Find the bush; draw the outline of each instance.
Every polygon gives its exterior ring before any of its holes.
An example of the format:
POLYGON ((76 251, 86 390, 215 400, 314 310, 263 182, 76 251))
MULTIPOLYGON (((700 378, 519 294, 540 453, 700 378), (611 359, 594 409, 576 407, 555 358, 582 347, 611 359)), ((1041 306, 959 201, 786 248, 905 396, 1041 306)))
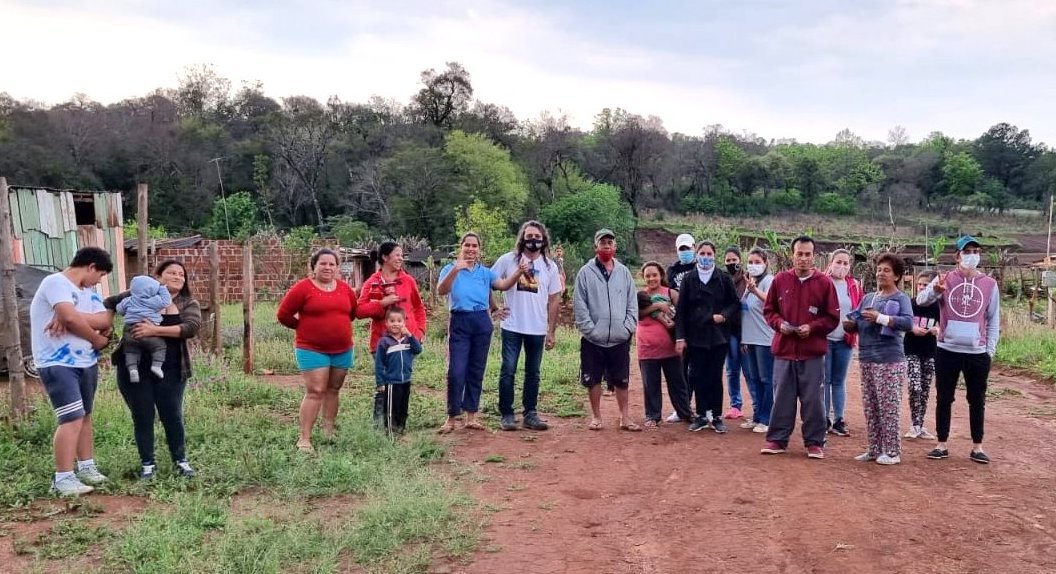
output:
POLYGON ((816 213, 834 215, 854 215, 856 211, 855 203, 852 199, 833 192, 828 192, 819 195, 814 202, 813 209, 816 213))
POLYGON ((370 239, 373 235, 373 231, 367 223, 360 221, 349 215, 338 215, 327 218, 327 222, 332 235, 337 239, 342 246, 349 247, 360 244, 370 239))
POLYGON ((770 200, 771 204, 778 210, 795 211, 801 210, 805 204, 801 194, 798 190, 792 189, 775 193, 771 195, 770 200))
POLYGON ((261 228, 260 216, 256 201, 249 192, 241 191, 223 198, 219 198, 214 202, 211 216, 205 228, 206 235, 212 239, 231 239, 244 240, 256 234, 261 228))
POLYGON ((619 190, 614 186, 608 184, 594 183, 591 187, 578 193, 564 197, 544 208, 541 213, 541 219, 548 227, 555 241, 570 243, 592 242, 594 233, 600 228, 610 228, 617 236, 617 241, 627 253, 633 250, 632 234, 634 227, 634 220, 629 206, 621 200, 619 190))
POLYGON ((696 196, 689 196, 682 199, 682 206, 686 213, 696 213, 713 214, 718 211, 718 206, 716 201, 712 197, 696 196))

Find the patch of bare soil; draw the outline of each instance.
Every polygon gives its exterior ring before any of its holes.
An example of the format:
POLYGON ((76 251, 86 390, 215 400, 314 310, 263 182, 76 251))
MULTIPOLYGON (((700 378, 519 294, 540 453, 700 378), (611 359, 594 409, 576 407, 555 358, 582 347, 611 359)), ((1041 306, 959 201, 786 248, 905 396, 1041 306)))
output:
MULTIPOLYGON (((960 390, 955 404, 950 459, 939 461, 925 459, 932 442, 905 440, 902 465, 887 467, 852 460, 865 446, 857 364, 851 366, 847 415, 852 437, 830 437, 825 460, 809 460, 795 437, 786 455, 760 456, 763 436, 731 424, 729 434, 689 433, 682 423, 636 434, 616 430, 615 398, 604 398, 605 430, 587 432, 584 420, 550 418, 551 430, 539 433, 513 432, 469 433, 461 430, 451 436, 453 457, 477 471, 461 479, 491 514, 481 547, 471 563, 452 571, 486 573, 513 569, 549 573, 692 573, 711 571, 815 573, 917 573, 1054 572, 1056 563, 1056 391, 1018 375, 993 373, 987 415, 986 447, 994 462, 987 466, 970 462, 966 401, 960 390)), ((636 373, 632 381, 632 413, 642 414, 641 382, 636 373)), ((933 428, 934 390, 926 423, 933 428)), ((908 427, 908 407, 903 407, 904 429, 908 427)))

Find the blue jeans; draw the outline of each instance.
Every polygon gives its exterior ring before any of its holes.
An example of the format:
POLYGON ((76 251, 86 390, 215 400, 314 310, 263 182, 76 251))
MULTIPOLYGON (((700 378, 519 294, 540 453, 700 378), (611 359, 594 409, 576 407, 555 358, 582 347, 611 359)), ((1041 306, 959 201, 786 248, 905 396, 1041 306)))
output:
POLYGON ((769 425, 771 412, 773 405, 773 377, 774 359, 770 345, 747 345, 747 351, 744 355, 742 363, 753 402, 753 414, 752 421, 759 424, 769 425))
POLYGON ((515 377, 522 344, 525 352, 525 371, 522 402, 524 415, 536 410, 540 379, 540 369, 545 343, 546 335, 528 335, 501 329, 502 359, 499 381, 499 411, 502 416, 514 415, 513 406, 515 390, 515 377))
POLYGON ((735 335, 731 334, 728 341, 729 349, 726 359, 725 365, 727 388, 730 399, 730 404, 731 408, 741 409, 743 405, 741 394, 742 356, 740 346, 740 339, 735 335))
POLYGON ((463 411, 471 413, 478 412, 493 326, 491 319, 487 311, 462 312, 454 311, 450 315, 449 332, 449 364, 447 378, 447 412, 450 417, 460 416, 463 411))
POLYGON ((853 353, 853 348, 844 341, 836 341, 828 340, 828 351, 825 357, 825 389, 824 396, 826 417, 832 416, 833 421, 844 419, 847 392, 846 385, 846 379, 853 353))

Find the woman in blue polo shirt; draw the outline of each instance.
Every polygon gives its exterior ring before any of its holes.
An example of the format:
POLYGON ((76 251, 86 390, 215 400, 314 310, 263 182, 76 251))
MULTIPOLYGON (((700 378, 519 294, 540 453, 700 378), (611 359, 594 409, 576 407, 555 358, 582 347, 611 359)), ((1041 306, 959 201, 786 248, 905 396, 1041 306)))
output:
POLYGON ((488 310, 491 289, 506 291, 515 284, 527 267, 527 262, 521 261, 515 273, 503 279, 479 262, 481 243, 477 233, 468 232, 460 239, 460 253, 455 261, 446 265, 440 272, 438 290, 441 296, 449 295, 450 320, 449 325, 449 366, 447 376, 447 421, 437 431, 442 434, 454 431, 456 419, 464 410, 466 414, 464 429, 484 430, 484 426, 476 420, 493 327, 488 310))

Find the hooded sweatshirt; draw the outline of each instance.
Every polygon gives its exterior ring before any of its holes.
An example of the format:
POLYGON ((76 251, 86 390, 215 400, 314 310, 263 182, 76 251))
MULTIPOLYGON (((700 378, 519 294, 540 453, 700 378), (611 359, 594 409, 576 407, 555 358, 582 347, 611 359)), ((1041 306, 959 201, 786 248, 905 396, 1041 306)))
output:
POLYGON ((593 258, 581 267, 576 277, 573 298, 576 327, 585 339, 599 347, 612 347, 629 341, 637 328, 638 318, 637 291, 632 274, 623 263, 613 260, 613 268, 606 278, 597 259, 593 258))
POLYGON ((414 357, 422 352, 422 347, 419 341, 413 336, 403 336, 398 339, 389 333, 385 333, 378 341, 375 353, 375 368, 376 386, 382 386, 392 384, 406 384, 411 383, 414 357))
POLYGON ((117 312, 123 315, 126 326, 144 322, 156 325, 161 322, 161 312, 172 303, 171 295, 166 287, 150 276, 141 275, 133 278, 130 284, 130 296, 120 301, 116 308, 117 312))
POLYGON ((996 352, 1000 333, 1000 292, 995 280, 981 273, 968 278, 959 268, 946 274, 946 291, 941 294, 935 293, 934 286, 938 281, 938 276, 923 290, 918 294, 917 301, 922 307, 940 302, 940 314, 938 348, 951 352, 969 354, 988 353, 992 358, 996 352))
POLYGON ((767 294, 764 313, 767 322, 775 331, 772 350, 775 357, 786 360, 800 361, 823 357, 828 350, 827 337, 840 319, 838 297, 831 279, 826 275, 816 270, 807 278, 802 280, 790 269, 776 275, 767 294), (780 332, 780 327, 785 321, 795 327, 806 324, 811 326, 810 334, 804 339, 794 333, 785 335, 780 332))

